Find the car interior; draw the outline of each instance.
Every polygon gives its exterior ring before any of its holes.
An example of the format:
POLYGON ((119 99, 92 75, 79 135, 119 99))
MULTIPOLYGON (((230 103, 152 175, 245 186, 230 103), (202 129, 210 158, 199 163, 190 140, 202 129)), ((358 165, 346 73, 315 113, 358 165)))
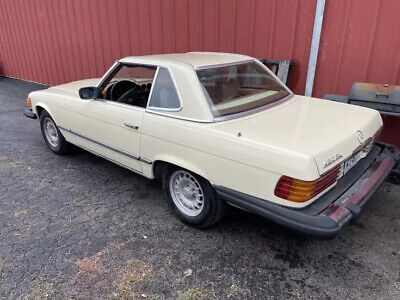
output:
POLYGON ((150 92, 156 72, 156 67, 138 66, 122 66, 111 80, 101 92, 101 98, 120 103, 132 105, 145 108, 146 107, 150 92))
POLYGON ((215 115, 226 115, 255 108, 272 102, 282 98, 290 93, 278 82, 255 63, 243 63, 243 64, 199 70, 197 72, 198 77, 202 85, 212 104, 212 109, 215 115))
POLYGON ((245 76, 229 75, 219 73, 218 70, 205 70, 198 73, 200 81, 201 82, 215 105, 229 101, 235 100, 252 95, 261 94, 265 94, 265 90, 271 90, 277 92, 282 88, 278 85, 274 86, 265 83, 265 78, 261 77, 247 78, 245 76))

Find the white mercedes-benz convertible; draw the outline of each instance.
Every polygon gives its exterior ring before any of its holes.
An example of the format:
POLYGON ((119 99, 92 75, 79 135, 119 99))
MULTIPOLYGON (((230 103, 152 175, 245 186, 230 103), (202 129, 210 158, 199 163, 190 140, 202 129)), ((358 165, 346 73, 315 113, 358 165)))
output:
POLYGON ((382 120, 378 111, 351 105, 295 95, 266 67, 255 58, 243 55, 219 53, 184 53, 120 58, 101 78, 77 81, 30 93, 27 100, 26 116, 33 119, 39 118, 42 134, 49 148, 57 154, 65 154, 72 143, 148 178, 161 180, 167 197, 179 218, 188 224, 201 228, 210 227, 223 217, 226 202, 301 232, 319 236, 333 236, 346 224, 358 215, 362 207, 395 166, 399 158, 399 151, 396 147, 375 142, 382 127, 382 120))

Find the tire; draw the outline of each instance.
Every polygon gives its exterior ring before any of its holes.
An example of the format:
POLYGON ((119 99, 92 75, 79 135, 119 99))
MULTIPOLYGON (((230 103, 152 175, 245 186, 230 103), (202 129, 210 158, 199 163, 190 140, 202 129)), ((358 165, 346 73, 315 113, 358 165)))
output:
POLYGON ((71 145, 67 142, 54 121, 48 113, 47 111, 42 111, 40 115, 40 125, 42 134, 45 141, 50 150, 55 153, 59 155, 63 155, 69 152, 70 146, 71 145))
POLYGON ((171 166, 164 169, 162 180, 163 187, 166 198, 171 205, 178 218, 184 223, 200 229, 204 229, 212 226, 218 222, 223 218, 225 211, 225 203, 217 197, 215 190, 209 182, 203 178, 187 170, 180 168, 171 166))
POLYGON ((396 185, 400 185, 400 172, 397 167, 397 169, 393 170, 389 175, 386 180, 388 182, 396 185))

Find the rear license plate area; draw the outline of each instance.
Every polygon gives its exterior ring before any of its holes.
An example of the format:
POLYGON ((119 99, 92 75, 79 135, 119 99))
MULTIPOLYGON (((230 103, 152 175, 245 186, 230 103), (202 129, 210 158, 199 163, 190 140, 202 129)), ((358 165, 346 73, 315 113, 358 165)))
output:
POLYGON ((364 157, 363 155, 364 154, 360 152, 351 157, 344 162, 343 172, 343 176, 344 175, 348 172, 357 164, 360 159, 364 157))

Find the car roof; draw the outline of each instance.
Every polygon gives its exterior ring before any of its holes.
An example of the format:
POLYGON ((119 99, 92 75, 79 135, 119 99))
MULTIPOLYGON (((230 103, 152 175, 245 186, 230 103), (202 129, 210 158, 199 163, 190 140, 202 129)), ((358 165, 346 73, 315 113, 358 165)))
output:
POLYGON ((237 54, 226 53, 216 52, 189 52, 185 53, 163 54, 141 56, 134 56, 126 57, 120 60, 120 62, 127 63, 145 63, 157 65, 172 64, 183 65, 189 65, 194 68, 199 68, 209 66, 242 62, 243 61, 253 60, 254 58, 245 55, 237 54))
POLYGON ((214 117, 210 107, 195 71, 196 69, 210 66, 232 64, 243 62, 254 61, 254 58, 245 55, 213 52, 190 52, 186 53, 164 54, 141 56, 133 56, 120 59, 119 62, 124 63, 128 63, 136 65, 146 65, 163 67, 168 69, 171 74, 181 102, 181 109, 178 110, 158 111, 151 110, 152 113, 167 115, 176 118, 199 122, 214 122, 214 117))

